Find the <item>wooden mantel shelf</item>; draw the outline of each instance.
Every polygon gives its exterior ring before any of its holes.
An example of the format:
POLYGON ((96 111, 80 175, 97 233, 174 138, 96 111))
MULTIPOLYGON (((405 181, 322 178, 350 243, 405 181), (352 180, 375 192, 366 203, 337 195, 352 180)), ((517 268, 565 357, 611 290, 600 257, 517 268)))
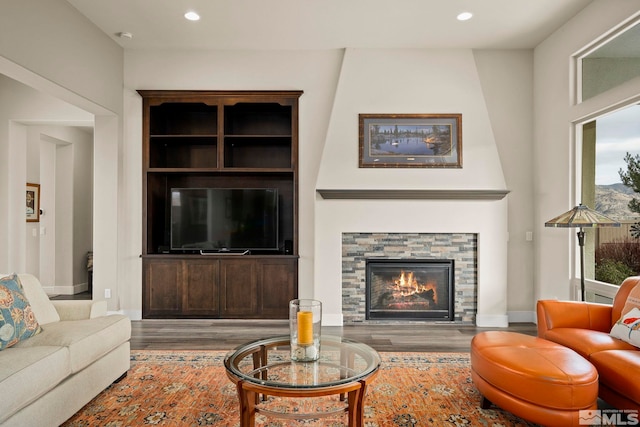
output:
POLYGON ((366 189, 318 189, 317 192, 321 195, 323 199, 376 199, 380 200, 403 199, 411 199, 416 200, 421 199, 444 200, 502 200, 509 192, 509 190, 409 190, 405 189, 403 190, 381 189, 372 190, 366 189))

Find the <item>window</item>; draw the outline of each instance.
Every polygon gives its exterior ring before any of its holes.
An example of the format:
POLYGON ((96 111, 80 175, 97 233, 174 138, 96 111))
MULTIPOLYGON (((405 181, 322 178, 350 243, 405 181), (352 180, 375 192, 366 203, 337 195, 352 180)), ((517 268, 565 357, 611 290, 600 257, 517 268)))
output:
MULTIPOLYGON (((621 223, 621 228, 585 228, 585 247, 584 270, 587 281, 586 298, 590 301, 610 303, 618 285, 629 275, 640 274, 640 241, 633 232, 634 227, 639 227, 640 215, 628 208, 629 201, 640 196, 621 182, 620 171, 627 172, 626 154, 633 156, 640 155, 640 107, 638 103, 640 95, 635 89, 630 92, 613 96, 618 100, 608 105, 602 105, 602 98, 586 105, 593 105, 593 111, 582 111, 592 117, 590 122, 581 124, 582 149, 579 153, 579 201, 621 223)), ((640 76, 640 19, 635 15, 574 56, 575 64, 576 102, 581 103, 612 90, 640 76)), ((628 86, 636 88, 636 82, 628 86)))
POLYGON ((625 159, 628 153, 632 156, 640 155, 640 105, 632 105, 620 110, 599 117, 583 126, 582 173, 582 200, 584 204, 621 223, 621 228, 598 228, 586 230, 585 253, 585 278, 618 285, 628 276, 640 273, 640 241, 633 232, 640 220, 640 213, 631 211, 628 203, 633 199, 640 199, 640 195, 622 183, 620 172, 626 173, 628 169, 625 159))
POLYGON ((640 26, 635 22, 624 24, 610 36, 605 38, 603 42, 591 47, 578 55, 578 70, 579 75, 577 81, 581 82, 578 102, 586 100, 626 82, 640 75, 640 26))

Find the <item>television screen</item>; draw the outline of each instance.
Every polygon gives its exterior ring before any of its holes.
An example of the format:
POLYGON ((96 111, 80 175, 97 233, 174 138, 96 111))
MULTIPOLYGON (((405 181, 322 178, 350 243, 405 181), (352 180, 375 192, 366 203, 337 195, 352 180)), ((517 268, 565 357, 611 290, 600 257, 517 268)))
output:
POLYGON ((171 193, 171 250, 278 250, 278 191, 274 188, 172 188, 171 193))

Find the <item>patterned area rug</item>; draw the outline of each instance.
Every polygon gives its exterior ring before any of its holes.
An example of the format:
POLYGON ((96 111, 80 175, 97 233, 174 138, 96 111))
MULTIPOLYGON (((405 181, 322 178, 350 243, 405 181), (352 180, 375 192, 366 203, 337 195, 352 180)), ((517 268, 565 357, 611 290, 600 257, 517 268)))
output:
MULTIPOLYGON (((132 351, 131 368, 126 378, 106 389, 63 425, 67 427, 103 426, 110 427, 153 425, 166 426, 239 426, 238 405, 235 387, 225 374, 223 363, 225 351, 132 351)), ((380 353, 382 360, 381 371, 368 388, 365 404, 365 427, 432 426, 485 426, 489 427, 534 426, 508 413, 497 409, 484 410, 480 408, 480 394, 471 381, 469 355, 464 353, 380 353)), ((274 427, 285 427, 302 425, 337 427, 346 425, 346 418, 343 414, 333 418, 298 421, 267 418, 258 414, 255 425, 274 427)), ((293 402, 289 399, 290 408, 300 409, 302 398, 293 402)))

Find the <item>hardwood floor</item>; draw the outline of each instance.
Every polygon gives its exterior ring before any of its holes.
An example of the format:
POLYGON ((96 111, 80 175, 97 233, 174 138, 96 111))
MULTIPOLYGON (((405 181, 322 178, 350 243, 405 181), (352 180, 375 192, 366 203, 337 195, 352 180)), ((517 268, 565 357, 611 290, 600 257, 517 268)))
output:
MULTIPOLYGON (((181 319, 159 320, 146 320, 132 321, 132 329, 131 346, 132 350, 150 349, 163 350, 230 350, 248 341, 275 335, 288 335, 288 320, 185 320, 181 319)), ((340 327, 323 327, 322 333, 342 336, 364 342, 379 351, 420 352, 469 352, 470 342, 475 333, 488 330, 506 330, 536 336, 536 325, 532 323, 519 323, 510 325, 509 328, 480 328, 470 325, 428 322, 413 322, 404 324, 369 324, 347 325, 340 327)))
MULTIPOLYGON (((146 319, 132 322, 132 336, 130 341, 132 350, 230 350, 246 342, 273 335, 287 335, 289 331, 288 320, 191 320, 178 319, 156 320, 146 319)), ((472 337, 479 332, 489 330, 505 330, 535 336, 537 332, 535 323, 515 323, 506 328, 479 328, 472 325, 435 322, 408 322, 391 324, 366 324, 348 325, 341 327, 323 327, 322 333, 351 338, 367 344, 379 351, 418 352, 469 352, 472 337)), ((51 299, 91 299, 88 293, 72 295, 62 295, 51 297, 51 299)))

